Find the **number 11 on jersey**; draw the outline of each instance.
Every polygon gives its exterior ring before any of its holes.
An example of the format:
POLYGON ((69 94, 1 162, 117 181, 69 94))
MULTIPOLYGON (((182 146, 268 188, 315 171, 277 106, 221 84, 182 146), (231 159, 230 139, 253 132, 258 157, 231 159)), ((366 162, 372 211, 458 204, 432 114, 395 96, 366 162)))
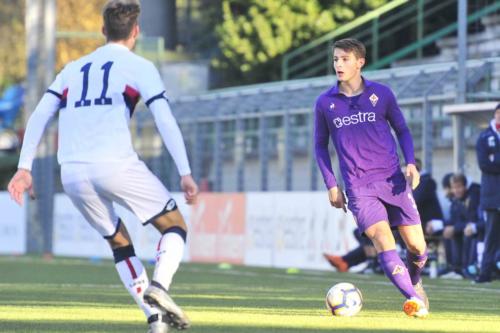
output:
MULTIPOLYGON (((103 86, 101 94, 99 98, 94 99, 94 105, 111 105, 113 100, 109 97, 105 97, 108 89, 109 75, 113 62, 109 61, 104 64, 101 68, 104 72, 103 77, 103 86)), ((89 62, 82 67, 80 71, 83 72, 83 77, 82 92, 81 97, 79 101, 75 102, 75 108, 91 106, 92 100, 87 98, 88 87, 89 81, 89 72, 92 64, 93 63, 89 62)))

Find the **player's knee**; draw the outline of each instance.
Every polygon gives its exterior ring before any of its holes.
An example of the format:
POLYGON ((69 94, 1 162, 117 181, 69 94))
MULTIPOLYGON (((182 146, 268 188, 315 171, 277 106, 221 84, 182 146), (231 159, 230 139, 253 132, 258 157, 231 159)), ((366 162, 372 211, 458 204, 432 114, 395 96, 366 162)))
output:
POLYGON ((187 227, 183 217, 178 210, 174 211, 168 212, 158 217, 152 222, 155 227, 163 234, 166 230, 173 227, 177 227, 187 232, 187 227))
POLYGON ((394 238, 393 237, 390 229, 381 224, 377 224, 365 230, 365 234, 372 240, 372 242, 379 244, 385 244, 390 242, 394 242, 394 238))
POLYGON ((113 250, 117 248, 124 247, 130 245, 130 241, 124 237, 115 237, 111 239, 108 239, 108 242, 110 246, 113 250))
POLYGON ((130 245, 114 248, 113 251, 113 255, 115 263, 118 263, 128 258, 136 256, 135 255, 135 251, 133 245, 129 244, 130 245))
POLYGON ((169 229, 175 227, 184 230, 185 233, 187 233, 187 227, 183 217, 176 205, 175 201, 172 198, 167 204, 164 210, 163 214, 159 215, 151 223, 163 234, 169 229))
POLYGON ((131 244, 131 240, 127 230, 124 224, 119 220, 115 234, 111 236, 106 236, 105 238, 108 242, 111 248, 113 249, 127 246, 131 244))
POLYGON ((419 255, 423 255, 425 253, 426 247, 425 241, 418 241, 416 242, 409 242, 409 244, 407 244, 407 248, 411 253, 419 255))
POLYGON ((174 233, 178 235, 183 239, 184 243, 186 242, 187 238, 187 229, 183 228, 180 226, 172 226, 163 231, 162 234, 165 235, 170 233, 174 233))

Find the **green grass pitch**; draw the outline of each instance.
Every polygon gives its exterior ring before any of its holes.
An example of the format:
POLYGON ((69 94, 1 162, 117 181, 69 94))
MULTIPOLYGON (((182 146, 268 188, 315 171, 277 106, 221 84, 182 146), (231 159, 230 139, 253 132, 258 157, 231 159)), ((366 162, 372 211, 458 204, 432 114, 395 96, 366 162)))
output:
MULTIPOLYGON (((304 271, 293 274, 286 274, 285 270, 243 267, 220 269, 215 265, 201 264, 183 264, 176 276, 172 288, 172 296, 184 309, 192 321, 192 327, 188 332, 232 332, 236 333, 283 332, 431 332, 500 332, 500 281, 487 285, 474 286, 467 281, 424 280, 431 302, 431 315, 425 319, 407 318, 401 310, 403 298, 382 276, 345 274, 329 272, 304 271), (360 314, 351 318, 332 317, 324 307, 324 295, 330 286, 343 280, 353 283, 363 292, 364 306, 360 314)), ((72 333, 107 332, 134 333, 147 331, 144 316, 121 285, 111 260, 92 264, 88 260, 59 258, 49 261, 31 257, 0 257, 0 332, 72 333)), ((151 276, 152 266, 147 266, 151 276)))

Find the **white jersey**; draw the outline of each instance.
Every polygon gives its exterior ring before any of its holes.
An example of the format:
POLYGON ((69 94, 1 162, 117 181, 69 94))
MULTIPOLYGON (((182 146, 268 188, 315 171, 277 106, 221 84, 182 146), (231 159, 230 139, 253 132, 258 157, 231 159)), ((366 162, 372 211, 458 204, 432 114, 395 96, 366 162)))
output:
POLYGON ((50 118, 59 110, 59 133, 58 160, 60 164, 76 162, 81 163, 103 163, 138 158, 133 148, 129 128, 130 119, 140 96, 152 111, 159 131, 178 168, 180 175, 190 174, 190 170, 183 140, 176 122, 171 113, 165 94, 163 83, 157 70, 151 62, 135 54, 123 45, 115 43, 108 43, 89 54, 67 65, 56 77, 30 118, 27 127, 19 164, 20 168, 30 169, 43 129, 50 118))

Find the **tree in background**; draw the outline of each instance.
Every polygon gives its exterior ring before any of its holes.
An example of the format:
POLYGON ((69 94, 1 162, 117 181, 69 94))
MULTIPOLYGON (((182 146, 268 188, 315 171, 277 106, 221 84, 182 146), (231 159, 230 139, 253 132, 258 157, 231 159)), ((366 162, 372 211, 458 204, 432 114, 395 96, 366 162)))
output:
POLYGON ((12 0, 2 0, 0 7, 0 91, 10 84, 21 81, 24 77, 26 72, 26 58, 24 40, 25 40, 24 17, 24 1, 12 0))
POLYGON ((102 17, 101 12, 106 0, 87 0, 83 1, 77 0, 66 0, 62 1, 57 1, 57 30, 62 31, 95 32, 97 37, 77 38, 59 38, 56 45, 57 49, 56 70, 60 71, 64 65, 70 61, 74 60, 93 50, 104 43, 104 36, 101 35, 102 21, 102 17))
MULTIPOLYGON (((25 78, 26 74, 25 13, 25 1, 15 0, 2 0, 0 7, 0 58, 0 90, 13 83, 21 81, 25 78)), ((66 0, 57 2, 57 31, 79 31, 100 33, 102 24, 101 11, 106 0, 66 0)), ((57 64, 56 71, 60 71, 64 64, 79 57, 104 43, 104 37, 91 37, 89 38, 62 38, 57 40, 56 60, 57 64)))
POLYGON ((347 22, 362 14, 387 2, 387 0, 339 0, 335 1, 319 0, 222 0, 223 21, 216 29, 221 55, 212 62, 214 68, 224 71, 226 84, 244 84, 267 81, 280 80, 280 65, 282 56, 293 49, 336 28, 342 23, 347 22))
MULTIPOLYGON (((177 0, 178 10, 182 11, 180 17, 185 17, 178 24, 181 45, 185 45, 184 50, 196 57, 211 58, 213 67, 221 74, 217 86, 237 85, 275 80, 280 79, 280 62, 284 54, 334 29, 339 25, 387 2, 386 0, 177 0)), ((95 33, 84 38, 58 38, 56 54, 56 71, 60 71, 64 64, 77 58, 103 44, 105 39, 100 34, 102 24, 101 11, 106 0, 65 0, 57 2, 57 31, 63 31, 95 33)), ((22 80, 25 76, 26 65, 24 15, 24 0, 2 0, 0 9, 0 89, 11 83, 22 80)))
POLYGON ((214 32, 217 25, 222 23, 222 0, 177 0, 178 33, 180 48, 185 50, 190 53, 196 58, 207 59, 211 58, 218 53, 218 39, 214 32))

